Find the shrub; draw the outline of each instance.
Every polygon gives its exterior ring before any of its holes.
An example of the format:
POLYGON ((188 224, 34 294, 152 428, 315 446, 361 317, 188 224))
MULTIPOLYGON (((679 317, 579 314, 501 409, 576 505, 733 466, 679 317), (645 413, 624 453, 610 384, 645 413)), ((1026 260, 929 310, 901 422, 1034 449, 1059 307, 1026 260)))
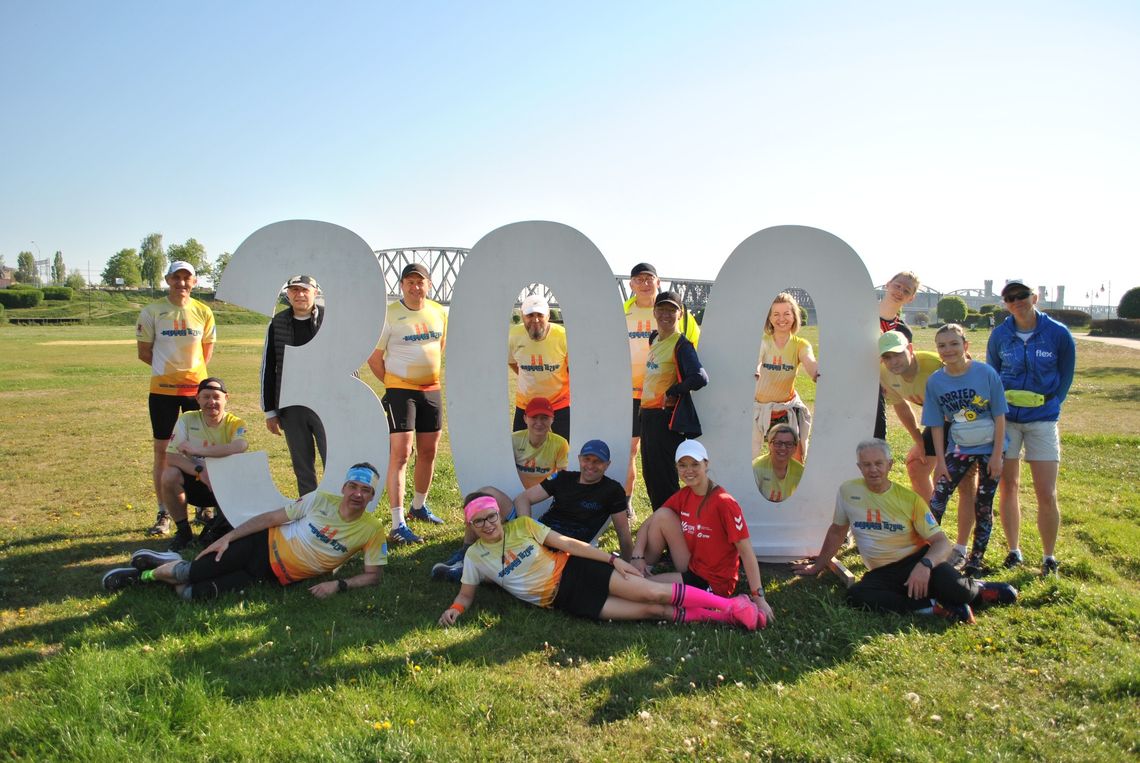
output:
POLYGON ((42 291, 35 289, 21 289, 13 290, 9 289, 0 291, 0 304, 10 309, 37 307, 43 301, 44 295, 42 291))
POLYGON ((1140 319, 1140 287, 1133 287, 1124 294, 1119 303, 1117 312, 1119 317, 1123 319, 1140 319))
POLYGON ((986 315, 992 313, 996 313, 1002 311, 1002 307, 1000 305, 991 303, 982 305, 978 310, 979 314, 986 315))
POLYGON ((1068 309, 1045 309, 1043 312, 1058 321, 1069 327, 1078 327, 1087 326, 1091 323, 1091 318, 1090 314, 1082 310, 1068 309))
POLYGON ((73 299, 74 295, 74 290, 66 286, 49 286, 43 288, 44 298, 50 300, 56 300, 69 301, 73 299))
POLYGON ((35 290, 37 287, 31 284, 15 282, 6 287, 10 290, 35 290))
POLYGON ((6 322, 5 315, 5 308, 3 304, 0 304, 0 324, 4 323, 6 322))
POLYGON ((966 317, 968 312, 968 308, 965 300, 958 296, 952 295, 941 298, 937 305, 937 314, 940 320, 944 322, 950 322, 961 323, 966 317))
POLYGON ((1098 336, 1132 338, 1140 338, 1140 319, 1132 319, 1116 318, 1118 319, 1096 320, 1091 322, 1090 336, 1098 336))

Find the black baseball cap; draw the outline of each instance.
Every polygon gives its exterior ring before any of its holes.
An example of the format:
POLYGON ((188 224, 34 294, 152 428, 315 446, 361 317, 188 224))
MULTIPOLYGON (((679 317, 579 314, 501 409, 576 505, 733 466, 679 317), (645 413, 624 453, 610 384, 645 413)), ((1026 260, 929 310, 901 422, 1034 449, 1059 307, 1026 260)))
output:
POLYGON ((648 273, 654 276, 658 275, 655 267, 651 263, 643 262, 634 266, 631 270, 630 278, 632 278, 644 273, 648 273))
POLYGON ((430 280, 430 272, 422 263, 410 263, 401 271, 401 280, 413 274, 417 274, 421 276, 425 279, 430 280))
POLYGON ((655 299, 654 306, 657 306, 666 303, 676 306, 678 310, 683 310, 683 304, 680 295, 674 291, 666 291, 658 294, 655 299))
POLYGON ((208 377, 199 382, 198 388, 198 392, 208 389, 220 391, 228 395, 228 391, 223 380, 218 377, 208 377))

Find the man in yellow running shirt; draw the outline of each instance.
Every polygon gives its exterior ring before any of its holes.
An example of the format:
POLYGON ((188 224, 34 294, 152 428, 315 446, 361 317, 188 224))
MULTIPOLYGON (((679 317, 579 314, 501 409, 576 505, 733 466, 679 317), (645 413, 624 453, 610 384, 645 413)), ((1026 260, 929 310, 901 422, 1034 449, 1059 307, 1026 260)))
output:
POLYGON ((155 523, 147 533, 151 535, 165 535, 172 529, 172 520, 163 503, 161 481, 166 464, 167 445, 180 413, 199 409, 195 397, 199 383, 208 376, 207 365, 212 356, 217 336, 213 313, 207 305, 191 297, 192 290, 197 283, 194 265, 184 261, 174 261, 169 265, 165 278, 169 294, 163 299, 148 305, 141 311, 136 325, 137 357, 152 369, 148 403, 153 439, 153 459, 152 478, 158 505, 158 513, 155 523))
POLYGON ((377 347, 367 361, 370 368, 386 388, 382 401, 388 420, 390 435, 390 456, 386 480, 393 525, 387 540, 394 544, 420 543, 424 540, 409 529, 405 521, 403 503, 406 485, 406 469, 414 447, 416 454, 414 473, 414 494, 409 514, 411 518, 436 524, 444 523, 425 503, 431 485, 443 417, 440 377, 446 338, 447 314, 441 305, 427 298, 431 286, 430 273, 424 265, 412 262, 402 270, 400 284, 402 299, 388 305, 385 324, 377 347))
POLYGON ((508 337, 508 366, 517 375, 515 415, 511 431, 517 432, 525 428, 524 412, 531 399, 539 397, 546 399, 553 412, 552 431, 568 440, 570 423, 570 400, 566 335, 564 327, 549 322, 550 306, 542 296, 530 295, 523 300, 521 308, 523 324, 511 327, 508 337))

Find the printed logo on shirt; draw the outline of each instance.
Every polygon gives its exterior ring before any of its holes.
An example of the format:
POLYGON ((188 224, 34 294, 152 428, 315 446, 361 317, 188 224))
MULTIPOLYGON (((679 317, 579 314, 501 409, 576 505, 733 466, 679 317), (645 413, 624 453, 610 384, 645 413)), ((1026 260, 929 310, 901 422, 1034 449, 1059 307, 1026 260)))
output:
POLYGON ((165 329, 160 332, 161 335, 170 337, 179 336, 191 336, 198 337, 204 333, 200 330, 189 327, 187 319, 174 319, 172 322, 172 329, 165 329))
POLYGON ((521 565, 522 561, 532 555, 536 547, 532 544, 516 555, 512 552, 508 552, 507 557, 512 560, 502 568, 498 574, 498 578, 503 578, 510 574, 521 565))
POLYGON ((783 363, 782 354, 773 358, 773 362, 770 363, 766 362, 760 364, 765 370, 774 371, 792 371, 797 370, 795 366, 790 365, 783 363))
POLYGON ((309 524, 310 532, 319 540, 340 553, 347 553, 348 549, 345 545, 335 540, 336 530, 331 530, 328 524, 319 529, 311 522, 309 524))
POLYGON ((403 336, 403 340, 408 342, 431 341, 443 337, 442 332, 432 331, 427 323, 417 323, 412 325, 412 333, 403 336))
POLYGON ((887 521, 883 521, 879 510, 875 509, 867 509, 866 521, 858 521, 853 523, 853 526, 859 529, 878 530, 885 530, 891 532, 900 532, 906 529, 904 525, 887 521))
POLYGON ((629 331, 628 334, 630 339, 648 339, 651 334, 653 329, 651 321, 641 321, 640 319, 637 323, 637 329, 634 331, 629 331))
POLYGON ((530 364, 521 364, 519 370, 533 372, 556 372, 561 368, 561 364, 545 364, 542 354, 532 354, 530 364))

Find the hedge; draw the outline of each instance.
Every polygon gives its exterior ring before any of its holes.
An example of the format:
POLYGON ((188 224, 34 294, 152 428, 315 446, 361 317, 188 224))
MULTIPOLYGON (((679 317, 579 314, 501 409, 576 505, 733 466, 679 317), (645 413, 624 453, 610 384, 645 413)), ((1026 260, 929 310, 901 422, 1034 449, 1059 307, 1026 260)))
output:
POLYGON ((10 284, 7 288, 10 290, 33 290, 37 288, 35 285, 18 282, 15 282, 10 284))
POLYGON ((0 304, 0 324, 4 323, 6 319, 5 318, 5 308, 3 304, 0 304))
POLYGON ((73 299, 74 295, 74 289, 64 286, 49 286, 43 288, 44 298, 50 300, 56 300, 69 301, 73 299))
POLYGON ((1097 336, 1131 338, 1140 338, 1140 319, 1130 319, 1116 318, 1118 319, 1096 320, 1091 322, 1090 336, 1097 336))
POLYGON ((6 290, 0 290, 0 304, 11 309, 36 307, 43 301, 44 295, 42 291, 35 289, 18 289, 16 290, 8 289, 6 290))
POLYGON ((1090 325, 1091 319, 1091 315, 1085 311, 1073 309, 1045 309, 1043 312, 1056 320, 1069 327, 1080 327, 1090 325))

